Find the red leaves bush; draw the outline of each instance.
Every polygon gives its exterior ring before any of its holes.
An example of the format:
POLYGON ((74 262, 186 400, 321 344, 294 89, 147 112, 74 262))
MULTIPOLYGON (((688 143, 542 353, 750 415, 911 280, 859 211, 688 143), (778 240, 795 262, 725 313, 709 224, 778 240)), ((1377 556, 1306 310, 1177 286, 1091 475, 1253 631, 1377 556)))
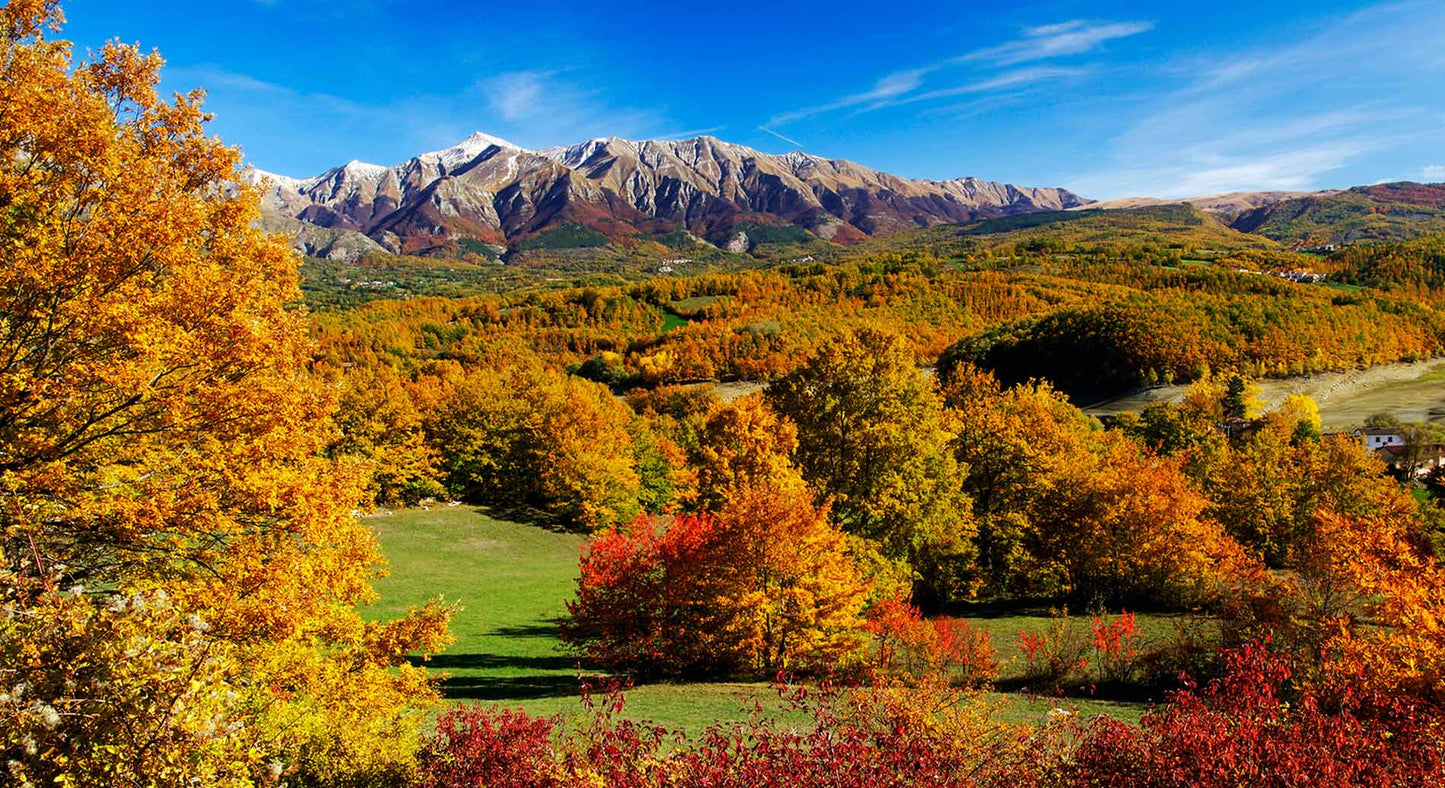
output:
POLYGON ((873 668, 878 675, 916 679, 932 674, 964 686, 975 687, 996 679, 1001 668, 989 633, 975 628, 966 619, 948 618, 925 619, 918 608, 900 599, 891 598, 877 601, 869 611, 866 629, 874 638, 873 668))
POLYGON ((1093 642, 1098 680, 1102 682, 1118 683, 1128 681, 1134 672, 1143 636, 1136 623, 1135 615, 1126 611, 1113 618, 1093 616, 1093 642))
POLYGON ((784 690, 793 707, 811 716, 811 725, 785 727, 758 716, 740 724, 711 726, 692 739, 670 739, 666 730, 621 720, 622 698, 616 693, 594 708, 590 723, 570 733, 555 730, 551 719, 531 719, 520 713, 459 708, 444 716, 421 764, 425 788, 606 785, 621 788, 777 788, 799 786, 838 788, 981 786, 1088 788, 1364 788, 1445 785, 1441 714, 1420 702, 1363 691, 1359 676, 1334 676, 1315 689, 1291 690, 1292 662, 1257 645, 1223 654, 1227 675, 1209 686, 1179 693, 1137 727, 1100 716, 1090 723, 1057 722, 1033 729, 1011 727, 993 719, 977 695, 960 694, 925 681, 907 688, 889 684, 854 690, 784 690))
POLYGON ((811 715, 811 726, 785 727, 758 716, 737 725, 712 725, 692 739, 669 737, 665 730, 619 719, 623 701, 617 693, 593 707, 590 722, 571 732, 555 731, 551 719, 532 720, 517 712, 457 709, 444 716, 438 737, 422 762, 424 788, 485 788, 520 786, 606 786, 610 788, 875 788, 965 788, 972 785, 1023 788, 1041 784, 1031 776, 1046 773, 1033 764, 1037 753, 1016 730, 989 720, 973 696, 954 695, 936 687, 919 690, 890 686, 843 692, 825 686, 812 693, 797 687, 781 690, 794 710, 811 715), (551 731, 551 748, 542 747, 551 731))
POLYGON ((868 587, 849 554, 845 537, 828 521, 826 509, 816 506, 810 492, 800 487, 757 486, 734 491, 717 514, 671 517, 640 517, 625 530, 612 530, 597 537, 582 554, 576 599, 568 603, 569 616, 561 635, 578 654, 601 667, 645 676, 741 673, 770 676, 779 672, 824 673, 855 669, 864 654, 863 609, 868 587))
POLYGON ((727 667, 718 663, 718 653, 707 634, 718 631, 717 611, 696 601, 711 584, 705 574, 708 544, 715 524, 709 516, 641 517, 634 521, 626 530, 616 529, 595 536, 581 557, 576 599, 567 605, 571 616, 562 627, 563 639, 584 651, 589 660, 603 668, 635 671, 641 675, 671 675, 694 674, 727 667))
POLYGON ((1339 677, 1318 689, 1307 689, 1290 700, 1291 662, 1258 644, 1225 653, 1226 675, 1203 690, 1178 693, 1167 706, 1146 716, 1140 728, 1100 716, 1086 729, 1066 774, 1068 784, 1149 788, 1232 788, 1236 786, 1337 788, 1438 785, 1445 781, 1439 711, 1410 699, 1385 697, 1359 690, 1358 677, 1339 677))
POLYGON ((552 735, 554 722, 551 718, 533 718, 518 710, 490 710, 479 707, 460 706, 439 717, 436 734, 420 756, 424 766, 421 785, 425 788, 546 788, 565 785, 553 761, 552 735))

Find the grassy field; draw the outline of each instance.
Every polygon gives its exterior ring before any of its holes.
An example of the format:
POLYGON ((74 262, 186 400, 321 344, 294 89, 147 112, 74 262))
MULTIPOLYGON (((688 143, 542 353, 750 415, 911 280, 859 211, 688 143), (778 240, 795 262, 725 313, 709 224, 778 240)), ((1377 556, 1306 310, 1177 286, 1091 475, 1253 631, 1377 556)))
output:
POLYGON ((663 312, 663 319, 662 332, 664 333, 689 325, 691 321, 685 318, 669 312, 663 312))
MULTIPOLYGON (((1259 379, 1262 401, 1267 408, 1274 408, 1291 393, 1307 394, 1317 401, 1325 429, 1341 429, 1360 424, 1369 416, 1378 413, 1391 413, 1406 422, 1445 422, 1445 359, 1433 359, 1424 362, 1381 365, 1370 369, 1285 378, 1259 379)), ((1161 401, 1180 402, 1189 386, 1175 385, 1157 387, 1085 407, 1086 412, 1097 415, 1139 410, 1151 403, 1161 401)))
MULTIPOLYGON (((555 624, 573 590, 583 537, 497 519, 470 506, 440 506, 369 518, 393 567, 390 575, 376 583, 382 599, 367 612, 374 617, 392 616, 438 595, 463 606, 452 627, 458 641, 430 664, 448 675, 443 690, 451 701, 494 704, 538 714, 580 715, 576 660, 562 650, 555 624)), ((756 699, 766 709, 781 710, 775 694, 765 683, 712 683, 645 684, 627 693, 626 716, 654 721, 693 732, 716 720, 744 720, 756 699)), ((1103 713, 1136 720, 1144 708, 1140 704, 998 695, 1004 718, 1020 722, 1036 721, 1057 705, 1076 706, 1084 714, 1103 713)), ((1017 633, 1025 628, 1039 629, 1047 624, 1046 611, 1027 611, 1018 615, 1001 615, 981 610, 976 620, 993 634, 1002 657, 1017 655, 1017 633)), ((1005 677, 1017 667, 1012 663, 1005 666, 1005 677)))

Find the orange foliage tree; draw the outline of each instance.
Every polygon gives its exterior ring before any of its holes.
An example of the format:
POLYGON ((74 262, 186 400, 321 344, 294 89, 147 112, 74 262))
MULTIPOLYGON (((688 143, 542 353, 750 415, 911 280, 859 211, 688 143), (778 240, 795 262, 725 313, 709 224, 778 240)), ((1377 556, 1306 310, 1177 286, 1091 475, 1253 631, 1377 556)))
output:
POLYGON ((1216 523, 1203 515, 1207 502, 1191 485, 1178 459, 1156 457, 1120 432, 1095 432, 1083 414, 1047 385, 1023 385, 1004 390, 992 376, 964 363, 952 369, 943 389, 960 425, 952 446, 964 474, 963 488, 972 498, 979 523, 980 561, 994 590, 1019 593, 1089 595, 1100 601, 1163 596, 1178 601, 1202 601, 1257 571, 1250 559, 1216 523))
MULTIPOLYGON (((1321 546, 1331 558, 1324 579, 1334 581, 1336 594, 1344 593, 1338 604, 1317 610, 1329 618, 1321 623, 1332 636, 1325 641, 1326 665, 1348 676, 1359 677, 1367 687, 1398 697, 1424 698, 1436 704, 1445 703, 1445 571, 1433 558, 1421 556, 1410 544, 1399 523, 1386 517, 1347 517, 1322 512, 1318 528, 1321 546)), ((1313 579, 1317 592, 1321 577, 1313 579)))
POLYGON ((641 482, 633 437, 627 430, 634 415, 603 386, 529 363, 519 363, 497 371, 486 369, 463 373, 455 369, 441 369, 442 375, 418 383, 439 390, 429 396, 428 439, 439 455, 453 492, 485 504, 534 505, 582 528, 599 529, 636 516, 641 482))
POLYGON ((716 516, 640 517, 625 530, 615 529, 596 537, 584 551, 576 599, 569 603, 570 621, 563 626, 563 637, 582 653, 605 666, 648 674, 681 675, 739 670, 768 675, 780 670, 815 671, 848 666, 860 657, 863 644, 861 612, 868 589, 848 556, 845 537, 829 524, 825 511, 813 505, 805 489, 761 486, 738 491, 716 516))
POLYGON ((19 0, 0 7, 0 334, 0 583, 10 615, 0 629, 0 684, 24 687, 1 703, 0 745, 14 780, 83 784, 162 784, 202 774, 216 784, 245 781, 273 769, 319 781, 408 770, 423 710, 437 699, 423 672, 403 660, 406 650, 440 648, 450 610, 435 604, 398 623, 364 623, 355 607, 374 598, 369 581, 383 570, 374 535, 352 515, 365 481, 355 464, 323 456, 332 436, 329 397, 305 369, 311 352, 305 311, 287 307, 298 298, 295 259, 284 241, 256 231, 257 193, 233 186, 238 154, 205 136, 199 92, 163 101, 156 94, 161 58, 118 44, 105 45, 90 61, 73 66, 70 44, 50 37, 62 20, 53 3, 19 0), (91 626, 149 646, 119 651, 85 638, 91 626), (165 605, 177 614, 120 617, 116 610, 129 604, 165 605), (177 669, 195 677, 195 687, 161 679, 177 669), (150 748, 134 748, 133 732, 149 729, 150 748), (212 724, 178 712, 216 713, 212 724), (119 718, 100 709, 129 708, 119 718))
POLYGON ((715 408, 709 415, 700 435, 694 463, 697 471, 698 505, 706 510, 713 510, 726 504, 736 493, 753 485, 767 484, 783 488, 800 488, 805 484, 791 459, 797 447, 797 430, 791 422, 779 418, 759 396, 751 396, 731 404, 715 408))

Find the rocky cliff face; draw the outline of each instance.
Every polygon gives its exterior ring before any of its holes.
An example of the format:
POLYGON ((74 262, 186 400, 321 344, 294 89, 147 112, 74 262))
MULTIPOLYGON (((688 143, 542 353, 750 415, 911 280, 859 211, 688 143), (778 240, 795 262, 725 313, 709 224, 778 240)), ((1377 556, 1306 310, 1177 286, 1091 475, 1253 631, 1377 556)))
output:
POLYGON ((679 141, 633 141, 603 137, 576 145, 531 151, 479 132, 449 149, 420 155, 391 168, 354 161, 311 178, 296 179, 249 170, 246 180, 267 185, 263 206, 267 211, 328 229, 361 233, 390 251, 424 255, 451 248, 459 238, 507 246, 558 225, 581 224, 613 237, 684 229, 718 245, 726 245, 742 223, 796 224, 818 236, 841 243, 933 224, 1086 205, 1089 201, 1061 189, 1023 187, 968 178, 944 181, 906 179, 851 163, 797 152, 776 156, 708 137, 679 141))

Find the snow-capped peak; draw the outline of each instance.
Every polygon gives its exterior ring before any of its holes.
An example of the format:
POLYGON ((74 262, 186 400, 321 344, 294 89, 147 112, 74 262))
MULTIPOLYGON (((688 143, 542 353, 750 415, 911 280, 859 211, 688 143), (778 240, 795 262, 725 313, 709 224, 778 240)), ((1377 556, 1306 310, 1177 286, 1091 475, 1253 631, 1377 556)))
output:
POLYGON ((779 156, 781 160, 791 167, 796 169, 803 167, 815 166, 820 162, 825 161, 824 159, 801 151, 790 151, 779 156))
POLYGON ((250 185, 260 185, 270 188, 281 188, 299 191, 303 186, 303 180, 264 171, 251 165, 247 165, 240 171, 240 180, 244 183, 250 185))
POLYGON ((354 176, 365 177, 373 177, 378 176, 386 172, 388 168, 382 165, 373 164, 357 160, 351 160, 341 169, 346 173, 354 176))
POLYGON ((506 150, 519 151, 523 149, 507 140, 477 131, 459 143, 446 149, 423 154, 418 158, 435 160, 448 170, 470 161, 489 148, 496 147, 506 150))
POLYGON ((535 151, 536 154, 573 168, 580 166, 599 150, 605 150, 614 146, 621 146, 625 149, 631 149, 635 154, 639 145, 646 145, 647 141, 636 143, 617 136, 595 137, 583 142, 568 146, 555 146, 535 151))

